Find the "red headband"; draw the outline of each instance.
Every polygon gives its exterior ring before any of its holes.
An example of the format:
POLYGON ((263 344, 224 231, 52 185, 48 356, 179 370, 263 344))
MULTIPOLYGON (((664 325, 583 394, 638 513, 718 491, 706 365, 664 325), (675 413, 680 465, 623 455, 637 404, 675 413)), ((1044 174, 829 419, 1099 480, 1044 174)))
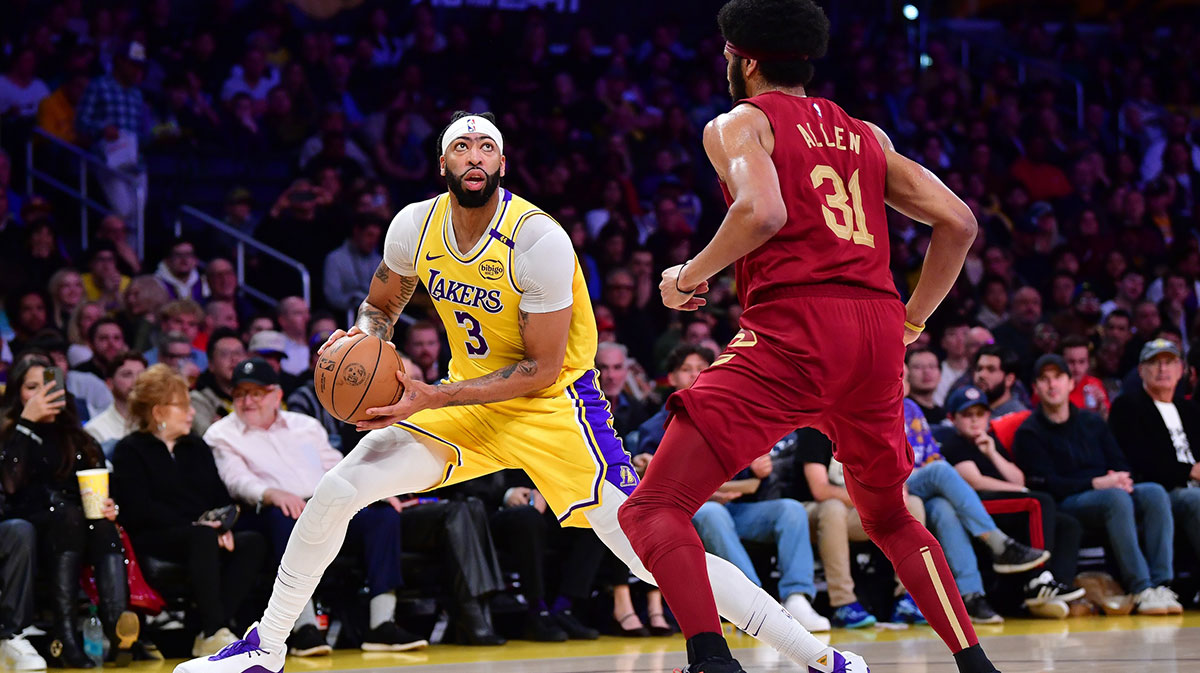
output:
POLYGON ((764 61, 792 61, 801 60, 808 61, 809 55, 798 52, 769 52, 753 50, 738 47, 727 41, 725 47, 730 53, 743 58, 764 61))

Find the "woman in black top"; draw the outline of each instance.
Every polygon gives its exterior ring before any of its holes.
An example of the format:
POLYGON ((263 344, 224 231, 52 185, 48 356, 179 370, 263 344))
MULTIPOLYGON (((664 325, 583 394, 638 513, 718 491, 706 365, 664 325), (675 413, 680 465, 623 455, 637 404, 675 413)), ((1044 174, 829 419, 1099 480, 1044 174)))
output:
POLYGON ((54 383, 43 383, 43 371, 53 363, 44 355, 32 354, 20 357, 9 375, 9 383, 0 404, 0 474, 11 515, 33 522, 50 571, 54 619, 54 640, 50 646, 51 664, 88 669, 95 665, 82 651, 74 624, 80 573, 85 559, 94 569, 99 596, 99 614, 119 664, 128 664, 129 650, 138 635, 137 615, 126 611, 129 596, 123 549, 116 527, 117 508, 112 499, 106 500, 103 519, 85 519, 76 471, 105 466, 101 448, 81 427, 73 397, 63 391, 49 392, 54 383))
POLYGON ((130 416, 137 430, 118 442, 113 453, 113 491, 124 506, 121 519, 140 555, 187 563, 194 600, 200 613, 202 632, 195 637, 192 654, 196 657, 211 655, 238 639, 230 629, 239 606, 262 569, 267 544, 260 533, 249 531, 235 533, 227 529, 231 522, 199 521, 203 513, 234 504, 219 476, 211 450, 202 439, 190 433, 194 411, 191 406, 186 381, 172 369, 160 363, 141 373, 130 395, 130 416))

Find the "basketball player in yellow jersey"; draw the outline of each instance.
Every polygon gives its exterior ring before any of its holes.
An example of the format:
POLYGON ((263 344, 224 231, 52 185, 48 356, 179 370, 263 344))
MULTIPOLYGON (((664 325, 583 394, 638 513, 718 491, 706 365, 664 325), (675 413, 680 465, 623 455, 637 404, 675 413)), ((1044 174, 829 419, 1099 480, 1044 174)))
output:
MULTIPOLYGON (((359 424, 360 430, 372 430, 345 459, 323 477, 297 523, 286 549, 265 615, 243 638, 214 657, 196 659, 177 666, 176 673, 278 673, 283 667, 285 638, 341 545, 349 520, 360 508, 391 495, 432 489, 510 467, 524 469, 564 525, 589 527, 642 579, 653 583, 617 522, 617 511, 638 481, 616 433, 593 366, 597 336, 590 300, 568 235, 554 220, 527 201, 498 186, 504 173, 503 138, 491 115, 456 114, 441 138, 441 169, 450 191, 433 199, 405 207, 394 219, 386 236, 384 257, 350 334, 365 332, 390 341, 394 324, 420 281, 425 284, 453 345, 449 379, 433 386, 397 373, 406 390, 397 405, 367 410, 377 418, 359 424)), ((721 614, 803 666, 828 672, 831 655, 814 664, 800 658, 800 651, 826 650, 776 602, 727 561, 709 555, 707 564, 721 614)), ((322 350, 348 334, 338 330, 322 350)))

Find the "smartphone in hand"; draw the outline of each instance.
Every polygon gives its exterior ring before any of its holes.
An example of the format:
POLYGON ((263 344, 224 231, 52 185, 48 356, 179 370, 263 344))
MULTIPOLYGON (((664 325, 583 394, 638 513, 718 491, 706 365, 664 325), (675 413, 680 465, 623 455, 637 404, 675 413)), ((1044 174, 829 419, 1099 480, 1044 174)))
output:
POLYGON ((65 389, 65 375, 62 369, 55 367, 46 367, 43 371, 43 383, 49 383, 53 382, 54 386, 49 390, 47 394, 51 394, 65 389))

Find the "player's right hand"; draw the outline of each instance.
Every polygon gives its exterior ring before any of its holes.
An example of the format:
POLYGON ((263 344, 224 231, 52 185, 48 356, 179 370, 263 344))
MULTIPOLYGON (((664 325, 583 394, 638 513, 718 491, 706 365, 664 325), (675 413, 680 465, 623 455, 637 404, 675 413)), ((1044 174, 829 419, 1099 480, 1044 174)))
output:
POLYGON ((318 356, 322 355, 325 350, 341 339, 348 336, 353 336, 357 334, 362 334, 363 332, 358 326, 354 326, 348 331, 339 329, 332 332, 324 344, 318 350, 318 356))

